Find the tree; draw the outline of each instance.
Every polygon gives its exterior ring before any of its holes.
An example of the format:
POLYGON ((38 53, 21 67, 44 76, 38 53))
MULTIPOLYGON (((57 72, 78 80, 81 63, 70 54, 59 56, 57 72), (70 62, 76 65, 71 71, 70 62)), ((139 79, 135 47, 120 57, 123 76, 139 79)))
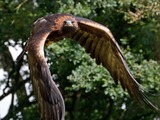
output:
MULTIPOLYGON (((159 53, 160 35, 159 37, 160 29, 160 4, 158 0, 129 1, 107 0, 86 1, 76 0, 61 1, 59 0, 55 1, 37 0, 22 0, 18 1, 14 0, 8 0, 4 1, 0 1, 0 45, 0 57, 1 61, 0 67, 6 73, 0 83, 0 87, 3 92, 0 96, 0 100, 2 100, 11 93, 11 102, 8 114, 2 120, 13 118, 14 119, 39 119, 36 105, 30 81, 28 67, 26 70, 27 62, 27 58, 25 58, 17 64, 14 59, 12 53, 9 49, 11 47, 22 47, 30 33, 31 27, 34 21, 38 18, 51 13, 68 13, 88 18, 98 22, 110 28, 116 39, 121 46, 133 75, 149 92, 156 93, 160 90, 160 86, 158 81, 160 77, 159 53), (16 104, 13 103, 16 99, 16 104)), ((106 70, 101 66, 97 66, 94 62, 84 51, 81 47, 72 41, 68 40, 64 40, 53 44, 46 49, 46 53, 51 71, 65 99, 66 105, 66 120, 74 119, 76 120, 87 119, 97 120, 102 119, 102 120, 111 119, 142 119, 149 120, 158 117, 156 113, 148 109, 143 109, 132 100, 130 98, 127 93, 122 90, 120 86, 115 87, 114 82, 106 70)), ((160 98, 158 96, 152 98, 155 101, 160 98)))

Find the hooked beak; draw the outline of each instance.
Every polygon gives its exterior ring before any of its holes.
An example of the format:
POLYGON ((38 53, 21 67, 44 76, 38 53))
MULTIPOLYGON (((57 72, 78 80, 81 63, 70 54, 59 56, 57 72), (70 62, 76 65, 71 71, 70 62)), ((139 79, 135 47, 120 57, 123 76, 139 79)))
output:
POLYGON ((65 22, 65 26, 73 26, 73 25, 72 21, 68 20, 66 21, 65 22))

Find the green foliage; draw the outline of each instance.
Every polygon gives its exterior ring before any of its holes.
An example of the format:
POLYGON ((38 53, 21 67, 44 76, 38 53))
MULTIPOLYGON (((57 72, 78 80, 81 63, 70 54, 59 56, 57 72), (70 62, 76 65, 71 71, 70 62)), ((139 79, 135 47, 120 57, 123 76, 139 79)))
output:
POLYGON ((28 107, 24 107, 23 119, 25 120, 29 120, 34 118, 34 120, 39 120, 40 118, 38 112, 37 108, 38 109, 36 105, 34 104, 32 105, 31 105, 28 107))
MULTIPOLYGON (((49 0, 51 1, 43 0, 7 0, 3 1, 0 1, 0 42, 1 46, 0 51, 0 66, 7 74, 1 83, 6 83, 6 91, 11 90, 10 94, 17 95, 17 101, 16 105, 11 103, 8 114, 3 119, 21 119, 25 120, 30 119, 39 119, 35 102, 29 98, 33 97, 32 88, 27 88, 27 93, 24 85, 28 84, 30 80, 28 70, 22 68, 27 65, 27 61, 26 56, 18 65, 14 63, 11 53, 7 48, 8 46, 13 47, 17 45, 23 46, 22 42, 26 41, 30 33, 31 27, 33 23, 37 18, 53 13, 67 13, 88 18, 98 22, 110 28, 117 41, 120 45, 122 49, 129 67, 135 78, 143 87, 148 93, 159 94, 160 86, 159 80, 160 76, 159 54, 160 34, 160 4, 159 0, 143 0, 139 1, 133 0, 84 0, 86 1, 78 0, 49 0), (11 42, 12 39, 15 42, 11 42)), ((59 87, 65 99, 66 107, 66 120, 113 120, 117 119, 124 120, 129 120, 133 119, 146 120, 154 119, 158 118, 157 113, 151 112, 148 108, 144 109, 133 101, 127 93, 123 91, 120 85, 115 86, 114 82, 107 70, 102 67, 95 64, 95 60, 91 59, 89 55, 85 53, 83 48, 75 42, 67 39, 53 44, 46 49, 46 54, 52 75, 53 78, 59 87)), ((150 98, 156 103, 158 102, 160 97, 156 95, 150 98)), ((0 98, 3 99, 8 95, 2 94, 0 98)), ((12 97, 12 101, 14 101, 15 97, 12 97)))

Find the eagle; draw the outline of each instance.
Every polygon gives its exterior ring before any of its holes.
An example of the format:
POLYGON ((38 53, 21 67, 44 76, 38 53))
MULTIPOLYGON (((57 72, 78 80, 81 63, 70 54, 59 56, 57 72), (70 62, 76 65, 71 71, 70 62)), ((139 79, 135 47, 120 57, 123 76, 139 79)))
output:
POLYGON ((98 65, 100 64, 106 68, 109 72, 113 79, 116 84, 120 83, 123 89, 128 91, 129 95, 140 103, 144 103, 152 109, 158 111, 159 109, 148 99, 139 83, 135 80, 129 69, 127 65, 123 54, 118 44, 112 34, 108 28, 98 23, 88 19, 74 16, 69 14, 51 14, 44 17, 38 19, 34 24, 32 28, 31 34, 27 41, 23 50, 17 59, 20 60, 25 53, 28 52, 28 60, 30 71, 30 77, 32 81, 34 91, 37 101, 41 119, 44 120, 64 120, 65 116, 65 107, 64 100, 58 88, 55 83, 52 79, 50 71, 44 53, 44 46, 51 42, 56 42, 62 40, 62 38, 68 38, 72 39, 78 43, 85 48, 85 50, 91 57, 95 59, 95 60, 98 65))

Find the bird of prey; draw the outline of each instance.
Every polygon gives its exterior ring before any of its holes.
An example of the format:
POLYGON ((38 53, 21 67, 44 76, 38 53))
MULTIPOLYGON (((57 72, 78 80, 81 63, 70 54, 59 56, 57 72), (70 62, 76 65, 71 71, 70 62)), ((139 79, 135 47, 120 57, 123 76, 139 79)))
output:
POLYGON ((18 59, 22 57, 25 52, 28 52, 28 59, 30 70, 30 75, 32 82, 34 91, 38 104, 41 117, 42 120, 64 120, 65 112, 65 107, 63 98, 61 94, 56 85, 52 79, 51 74, 44 55, 44 45, 51 41, 55 42, 60 40, 63 38, 70 38, 77 42, 84 47, 86 52, 89 53, 92 58, 95 58, 97 64, 101 64, 108 70, 110 74, 113 78, 116 85, 119 81, 123 89, 128 91, 131 97, 135 98, 138 102, 147 104, 151 108, 155 110, 159 109, 151 103, 144 93, 144 90, 140 86, 138 82, 134 79, 127 65, 123 54, 119 46, 108 28, 98 23, 85 18, 77 17, 72 15, 66 14, 52 14, 47 16, 46 16, 39 19, 34 23, 31 34, 22 52, 19 56, 18 59))

